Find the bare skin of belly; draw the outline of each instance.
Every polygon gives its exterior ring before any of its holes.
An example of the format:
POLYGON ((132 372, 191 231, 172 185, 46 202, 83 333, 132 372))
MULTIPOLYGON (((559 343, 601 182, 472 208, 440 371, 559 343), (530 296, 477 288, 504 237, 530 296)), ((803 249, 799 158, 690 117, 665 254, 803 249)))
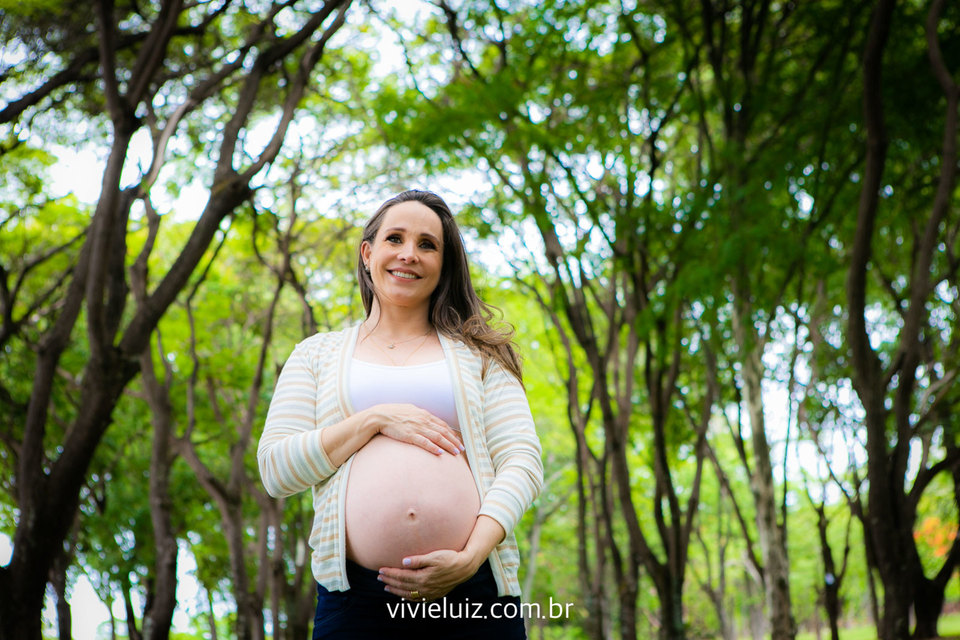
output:
POLYGON ((446 452, 436 455, 415 446, 378 434, 355 454, 347 482, 345 512, 346 549, 348 558, 369 569, 377 570, 383 567, 402 567, 402 558, 442 549, 462 550, 475 526, 480 504, 478 492, 464 453, 455 456, 446 452))

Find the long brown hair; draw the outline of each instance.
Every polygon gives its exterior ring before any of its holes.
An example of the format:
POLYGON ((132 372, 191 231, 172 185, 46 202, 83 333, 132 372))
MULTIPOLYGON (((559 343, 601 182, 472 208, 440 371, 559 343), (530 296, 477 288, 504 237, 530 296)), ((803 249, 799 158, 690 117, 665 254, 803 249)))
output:
MULTIPOLYGON (((437 195, 429 191, 407 190, 385 201, 365 225, 361 242, 373 243, 388 209, 400 203, 414 201, 422 203, 437 214, 442 224, 443 236, 443 257, 440 279, 430 298, 429 319, 435 329, 447 336, 461 341, 480 352, 484 363, 484 374, 490 359, 496 362, 522 381, 522 369, 520 359, 512 340, 514 334, 513 327, 491 326, 501 314, 499 309, 480 300, 472 284, 467 258, 461 235, 448 205, 437 195)), ((370 274, 363 269, 363 261, 358 249, 357 273, 362 301, 368 318, 376 295, 370 274)))

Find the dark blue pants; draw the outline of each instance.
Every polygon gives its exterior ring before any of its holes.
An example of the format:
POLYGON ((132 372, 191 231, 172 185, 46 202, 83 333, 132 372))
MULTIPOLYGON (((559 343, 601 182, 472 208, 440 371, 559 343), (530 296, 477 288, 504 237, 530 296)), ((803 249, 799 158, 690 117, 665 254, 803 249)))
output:
POLYGON ((499 597, 489 562, 485 562, 474 576, 458 586, 443 598, 427 602, 405 600, 384 590, 384 584, 377 580, 378 573, 347 560, 347 574, 351 589, 344 591, 329 591, 318 583, 318 599, 312 640, 360 640, 444 638, 450 640, 522 640, 526 638, 520 607, 520 598, 512 596, 499 597))

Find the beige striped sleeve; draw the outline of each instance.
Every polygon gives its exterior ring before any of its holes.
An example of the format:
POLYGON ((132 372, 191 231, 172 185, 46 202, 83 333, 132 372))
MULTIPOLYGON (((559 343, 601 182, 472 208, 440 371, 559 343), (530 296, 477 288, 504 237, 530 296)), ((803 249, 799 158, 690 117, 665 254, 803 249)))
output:
POLYGON ((541 448, 525 393, 519 381, 499 365, 492 364, 484 381, 483 417, 488 447, 494 467, 495 478, 484 498, 479 512, 496 520, 509 534, 541 490, 543 479, 543 470, 541 458, 541 448))
POLYGON ((317 427, 317 380, 304 349, 298 345, 286 362, 278 379, 268 411, 263 433, 259 441, 257 457, 262 481, 268 493, 274 497, 285 497, 305 490, 323 481, 335 472, 336 468, 330 461, 321 444, 320 431, 317 427))

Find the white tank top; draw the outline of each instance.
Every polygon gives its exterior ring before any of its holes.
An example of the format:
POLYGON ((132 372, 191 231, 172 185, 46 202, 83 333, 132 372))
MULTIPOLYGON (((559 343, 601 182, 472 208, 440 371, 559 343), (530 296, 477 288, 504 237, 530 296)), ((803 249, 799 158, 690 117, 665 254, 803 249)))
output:
POLYGON ((415 365, 395 366, 371 363, 353 359, 351 363, 348 385, 353 411, 360 411, 381 403, 408 403, 419 407, 442 419, 453 429, 460 430, 457 416, 453 384, 445 360, 415 365))

